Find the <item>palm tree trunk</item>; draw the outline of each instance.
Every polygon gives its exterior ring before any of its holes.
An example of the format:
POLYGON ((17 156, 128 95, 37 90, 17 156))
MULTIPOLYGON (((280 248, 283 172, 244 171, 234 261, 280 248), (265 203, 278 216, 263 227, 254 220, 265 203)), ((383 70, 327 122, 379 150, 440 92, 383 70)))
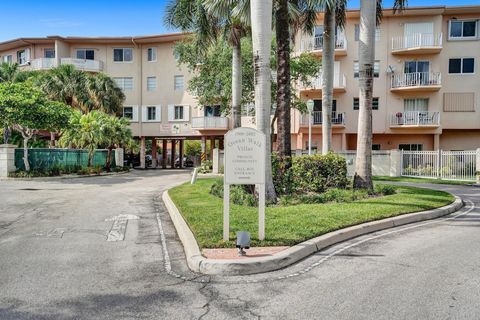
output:
POLYGON ((334 68, 335 33, 335 2, 330 6, 326 6, 324 16, 323 50, 322 55, 322 133, 322 154, 326 154, 332 150, 332 120, 331 118, 332 114, 333 96, 334 68))
POLYGON ((23 143, 23 148, 24 154, 23 159, 24 161, 25 171, 29 172, 30 170, 30 166, 28 158, 28 144, 29 138, 24 136, 23 143))
POLYGON ((278 155, 282 158, 291 156, 291 128, 290 112, 291 94, 290 71, 290 32, 289 25, 288 0, 277 0, 277 9, 275 14, 276 18, 276 33, 277 55, 277 92, 276 99, 278 114, 277 129, 278 155))
POLYGON ((50 148, 55 148, 55 142, 56 138, 55 140, 56 135, 55 132, 50 132, 50 148))
POLYGON ((107 155, 105 167, 106 172, 110 172, 111 163, 112 155, 112 147, 109 147, 107 150, 107 155))
POLYGON ((233 44, 232 65, 232 104, 233 126, 234 128, 241 127, 241 111, 242 89, 242 64, 241 47, 241 43, 239 39, 236 43, 233 44))
POLYGON ((371 0, 361 0, 360 19, 359 58, 359 109, 358 130, 357 145, 356 168, 353 184, 354 188, 373 189, 372 176, 372 106, 373 84, 373 72, 374 66, 375 44, 376 10, 376 2, 371 0))
POLYGON ((265 134, 266 138, 265 166, 266 182, 266 200, 270 202, 276 202, 276 196, 272 176, 272 167, 270 147, 271 147, 270 136, 270 121, 271 99, 271 82, 270 53, 272 34, 271 25, 272 27, 272 0, 251 0, 251 16, 255 80, 255 95, 256 123, 257 129, 265 134))

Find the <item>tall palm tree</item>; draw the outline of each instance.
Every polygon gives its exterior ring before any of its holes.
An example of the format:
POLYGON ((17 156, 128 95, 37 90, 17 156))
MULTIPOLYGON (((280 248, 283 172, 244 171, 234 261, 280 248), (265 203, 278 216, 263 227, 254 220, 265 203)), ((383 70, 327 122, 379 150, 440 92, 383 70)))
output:
POLYGON ((266 157, 265 161, 266 187, 266 200, 272 202, 276 202, 276 196, 272 178, 271 156, 270 147, 270 121, 271 99, 271 83, 270 54, 272 35, 272 0, 251 0, 251 20, 254 64, 255 76, 255 95, 256 125, 258 130, 264 133, 266 137, 266 157))
POLYGON ((88 97, 89 97, 88 106, 89 111, 95 110, 99 110, 108 114, 118 114, 122 106, 125 99, 125 95, 114 80, 108 76, 102 73, 100 73, 95 76, 88 76, 86 85, 88 97))
MULTIPOLYGON (((375 49, 375 34, 376 24, 379 24, 382 16, 382 1, 378 0, 374 2, 370 0, 361 0, 360 5, 360 24, 359 47, 359 112, 358 125, 357 144, 356 165, 353 183, 354 188, 359 189, 373 189, 372 174, 372 116, 373 84, 375 49)), ((406 0, 395 0, 393 6, 394 12, 403 10, 406 4, 406 0)))
POLYGON ((334 3, 325 4, 324 15, 323 36, 322 59, 322 140, 322 154, 326 154, 332 150, 332 125, 331 120, 333 100, 333 83, 335 75, 334 74, 334 55, 336 38, 335 35, 336 26, 335 19, 335 12, 334 3))

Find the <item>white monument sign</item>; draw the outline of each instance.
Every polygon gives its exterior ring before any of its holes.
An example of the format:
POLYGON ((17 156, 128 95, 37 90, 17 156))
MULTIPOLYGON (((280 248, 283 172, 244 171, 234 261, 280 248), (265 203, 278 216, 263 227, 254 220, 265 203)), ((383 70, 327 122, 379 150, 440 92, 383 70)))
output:
POLYGON ((225 156, 224 175, 224 228, 223 237, 225 241, 229 240, 229 194, 231 184, 251 185, 256 184, 259 195, 259 239, 263 240, 265 236, 265 176, 266 136, 261 132, 252 128, 236 128, 228 132, 225 136, 224 152, 225 156))

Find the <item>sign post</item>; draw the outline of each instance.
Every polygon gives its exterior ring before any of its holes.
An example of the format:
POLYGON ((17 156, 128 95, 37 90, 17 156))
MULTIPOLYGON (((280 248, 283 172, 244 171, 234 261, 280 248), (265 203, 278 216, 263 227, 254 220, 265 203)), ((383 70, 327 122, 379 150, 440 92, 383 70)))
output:
POLYGON ((252 128, 237 128, 228 132, 225 136, 225 154, 224 177, 224 211, 223 240, 229 241, 229 221, 230 185, 234 184, 241 185, 256 185, 259 195, 259 232, 258 236, 259 240, 264 240, 265 236, 265 168, 266 136, 261 132, 252 128))

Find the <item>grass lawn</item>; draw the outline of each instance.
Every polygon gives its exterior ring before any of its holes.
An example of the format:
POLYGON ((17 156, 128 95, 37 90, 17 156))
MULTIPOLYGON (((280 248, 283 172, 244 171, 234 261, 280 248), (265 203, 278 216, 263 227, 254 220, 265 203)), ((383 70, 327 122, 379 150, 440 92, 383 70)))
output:
POLYGON ((386 182, 390 181, 397 182, 420 183, 444 184, 453 185, 466 185, 475 183, 474 181, 470 181, 450 180, 444 180, 431 178, 427 178, 405 177, 399 177, 379 176, 374 176, 373 179, 375 181, 386 181, 386 182))
MULTIPOLYGON (((306 204, 282 207, 274 206, 266 208, 266 239, 262 241, 257 241, 258 229, 258 208, 248 207, 231 204, 230 219, 230 239, 235 240, 235 231, 250 231, 252 238, 252 246, 277 246, 286 245, 290 246, 306 240, 332 231, 361 223, 418 211, 422 211, 446 205, 453 201, 454 197, 446 192, 402 186, 397 189, 398 194, 376 198, 371 198, 349 203, 306 204)), ((223 242, 222 238, 223 218, 223 200, 208 193, 215 179, 198 179, 195 185, 185 184, 170 190, 169 194, 192 230, 201 248, 234 247, 234 241, 223 242)))

